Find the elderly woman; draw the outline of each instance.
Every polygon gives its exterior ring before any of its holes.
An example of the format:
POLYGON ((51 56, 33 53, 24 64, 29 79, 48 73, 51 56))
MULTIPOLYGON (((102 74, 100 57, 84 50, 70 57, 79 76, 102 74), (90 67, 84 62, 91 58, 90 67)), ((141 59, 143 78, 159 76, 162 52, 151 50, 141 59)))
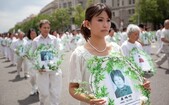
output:
POLYGON ((122 54, 125 56, 129 56, 130 55, 130 51, 134 48, 137 48, 142 50, 143 49, 140 43, 138 42, 137 41, 139 37, 140 29, 137 25, 131 24, 129 25, 128 25, 127 29, 128 41, 127 39, 124 43, 123 42, 121 46, 122 54))

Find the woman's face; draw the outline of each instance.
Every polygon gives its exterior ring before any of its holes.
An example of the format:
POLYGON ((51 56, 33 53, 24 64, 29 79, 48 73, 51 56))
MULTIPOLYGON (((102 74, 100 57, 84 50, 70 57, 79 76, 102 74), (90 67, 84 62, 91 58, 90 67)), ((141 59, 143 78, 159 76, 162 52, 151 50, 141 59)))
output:
POLYGON ((43 24, 40 28, 41 33, 43 36, 47 36, 50 31, 50 25, 48 23, 44 23, 46 24, 43 24))
POLYGON ((36 32, 35 31, 31 31, 30 36, 32 40, 37 36, 36 32))
POLYGON ((138 40, 139 38, 139 31, 135 31, 137 32, 133 32, 133 33, 129 35, 129 40, 132 40, 134 42, 138 40))
POLYGON ((100 15, 96 16, 93 17, 91 21, 90 23, 89 21, 89 26, 91 33, 91 37, 93 36, 102 37, 106 37, 104 36, 108 35, 110 29, 110 25, 111 25, 110 19, 105 11, 103 11, 100 15))
POLYGON ((122 78, 119 76, 114 76, 114 81, 115 85, 119 88, 122 88, 124 86, 124 82, 122 78))

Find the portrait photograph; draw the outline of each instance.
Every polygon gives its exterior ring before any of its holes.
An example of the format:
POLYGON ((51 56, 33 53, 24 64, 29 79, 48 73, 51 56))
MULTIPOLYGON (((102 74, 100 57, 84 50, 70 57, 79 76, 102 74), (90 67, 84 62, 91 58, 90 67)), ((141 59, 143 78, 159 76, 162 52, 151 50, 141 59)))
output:
MULTIPOLYGON (((125 70, 121 69, 116 69, 114 70, 113 70, 109 73, 105 72, 104 75, 105 75, 105 79, 97 85, 99 85, 99 87, 106 87, 108 93, 108 97, 113 100, 114 100, 115 105, 126 105, 130 103, 132 103, 134 105, 140 105, 140 100, 139 98, 135 98, 141 96, 141 92, 134 87, 134 84, 138 84, 138 81, 134 81, 133 79, 133 81, 126 75, 124 74, 125 70)), ((94 85, 92 85, 93 80, 94 82, 94 77, 90 77, 91 87, 92 90, 95 91, 94 85)))
POLYGON ((41 51, 40 54, 40 61, 41 69, 43 69, 47 71, 50 71, 49 66, 50 63, 54 61, 55 58, 53 53, 50 51, 41 51))
POLYGON ((150 55, 143 51, 139 49, 135 48, 133 48, 130 53, 130 57, 133 58, 134 62, 135 63, 136 63, 138 67, 140 67, 143 72, 145 73, 149 73, 154 74, 156 70, 156 68, 153 60, 150 55))
POLYGON ((41 57, 41 61, 49 61, 54 59, 54 57, 51 51, 41 51, 40 53, 41 57))

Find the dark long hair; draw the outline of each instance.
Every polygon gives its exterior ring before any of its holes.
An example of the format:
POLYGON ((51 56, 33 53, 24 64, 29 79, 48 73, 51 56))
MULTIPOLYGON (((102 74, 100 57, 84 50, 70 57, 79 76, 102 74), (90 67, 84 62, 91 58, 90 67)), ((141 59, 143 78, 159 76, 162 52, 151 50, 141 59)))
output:
MULTIPOLYGON (((92 5, 86 9, 85 16, 85 20, 88 20, 90 22, 94 16, 98 16, 99 15, 104 11, 105 11, 110 19, 112 18, 112 14, 110 8, 105 4, 101 3, 97 3, 97 4, 92 5)), ((90 30, 86 27, 83 26, 83 24, 82 22, 81 28, 81 32, 83 35, 86 41, 92 36, 89 34, 91 34, 90 30)))
POLYGON ((31 27, 28 31, 27 35, 28 39, 32 40, 30 35, 32 31, 36 32, 36 30, 32 28, 31 27))

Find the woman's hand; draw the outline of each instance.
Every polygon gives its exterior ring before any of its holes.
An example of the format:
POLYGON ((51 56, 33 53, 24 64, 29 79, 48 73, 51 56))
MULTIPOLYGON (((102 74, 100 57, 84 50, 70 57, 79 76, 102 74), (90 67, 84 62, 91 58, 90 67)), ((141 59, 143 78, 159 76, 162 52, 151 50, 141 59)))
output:
POLYGON ((90 105, 105 105, 106 101, 107 100, 101 99, 90 99, 90 105))
POLYGON ((150 85, 150 81, 148 81, 145 77, 144 80, 143 84, 144 88, 145 88, 150 91, 151 90, 150 85))
POLYGON ((39 70, 38 70, 41 75, 43 73, 47 71, 43 69, 39 70))

